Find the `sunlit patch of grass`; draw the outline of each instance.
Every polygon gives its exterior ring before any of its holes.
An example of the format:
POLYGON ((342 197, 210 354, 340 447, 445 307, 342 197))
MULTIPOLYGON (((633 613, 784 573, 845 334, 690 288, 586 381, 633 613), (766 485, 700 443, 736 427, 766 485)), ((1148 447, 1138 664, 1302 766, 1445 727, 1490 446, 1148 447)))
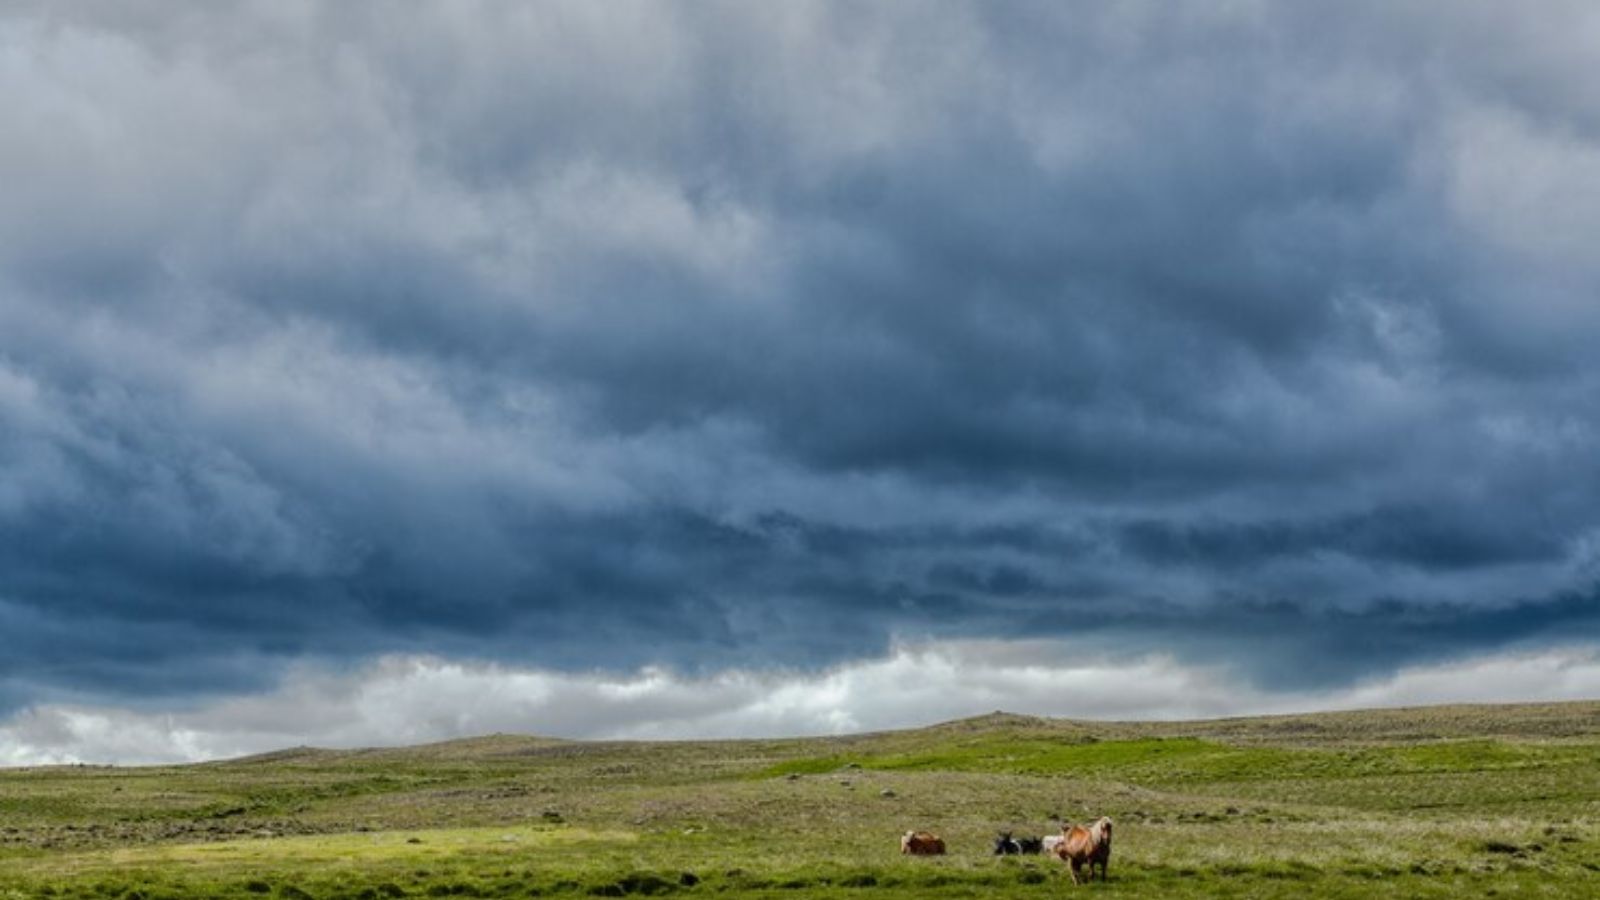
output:
POLYGON ((524 856, 533 851, 581 851, 596 845, 637 842, 637 833, 537 826, 335 834, 227 842, 134 848, 112 851, 110 865, 134 865, 167 864, 212 866, 263 863, 298 865, 328 862, 420 862, 458 856, 465 852, 491 856, 524 856))
POLYGON ((1514 744, 1503 741, 1445 741, 1421 745, 1350 748, 1239 746, 1189 737, 1099 741, 1022 739, 991 736, 939 745, 916 752, 827 756, 786 760, 754 773, 752 777, 828 774, 853 768, 886 771, 962 771, 1045 775, 1060 774, 1120 778, 1138 782, 1173 784, 1193 782, 1299 779, 1328 779, 1555 768, 1600 763, 1600 748, 1590 745, 1514 744))
POLYGON ((759 777, 834 772, 850 767, 889 771, 969 771, 1026 774, 1074 773, 1100 775, 1170 764, 1195 757, 1222 756, 1257 758, 1274 755, 1277 751, 1233 748, 1195 738, 1151 739, 1100 741, 1036 739, 995 735, 941 744, 909 752, 787 760, 757 773, 759 777))

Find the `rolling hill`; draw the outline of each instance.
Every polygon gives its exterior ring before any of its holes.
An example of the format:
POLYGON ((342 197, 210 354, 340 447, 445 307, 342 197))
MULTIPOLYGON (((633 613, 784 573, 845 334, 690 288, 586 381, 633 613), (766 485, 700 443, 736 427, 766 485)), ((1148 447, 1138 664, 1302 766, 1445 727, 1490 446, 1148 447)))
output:
POLYGON ((1037 835, 1105 813, 1118 821, 1110 881, 1092 890, 1134 897, 1600 896, 1600 702, 1435 707, 1182 722, 1083 722, 998 713, 919 729, 834 737, 673 742, 569 741, 545 737, 495 735, 410 747, 339 750, 298 748, 229 761, 166 767, 74 766, 0 770, 0 897, 288 897, 305 898, 596 896, 642 894, 737 897, 1047 896, 1066 887, 1059 862, 1037 857, 995 859, 989 851, 997 829, 1037 835), (943 859, 901 858, 897 835, 910 828, 934 829, 952 848, 943 859))

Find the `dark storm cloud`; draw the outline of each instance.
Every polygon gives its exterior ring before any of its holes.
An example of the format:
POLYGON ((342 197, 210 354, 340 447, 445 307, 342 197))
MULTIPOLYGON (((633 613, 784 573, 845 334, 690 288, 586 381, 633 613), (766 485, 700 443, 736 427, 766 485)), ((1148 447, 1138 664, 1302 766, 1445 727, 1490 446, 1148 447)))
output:
POLYGON ((224 693, 271 682, 281 661, 419 651, 569 668, 815 665, 884 652, 895 636, 1108 636, 1120 645, 1230 661, 1262 681, 1328 682, 1565 633, 1593 624, 1599 567, 1599 268, 1587 237, 1600 231, 1600 97, 1592 48, 1600 23, 1586 4, 1551 5, 1535 18, 1483 3, 1173 8, 1165 4, 1041 5, 463 5, 393 14, 378 5, 241 3, 182 10, 24 4, 1 17, 0 400, 0 704, 60 695, 224 693))
POLYGON ((1198 525, 1159 520, 1134 521, 1121 527, 1119 536, 1123 548, 1136 558, 1158 565, 1186 564, 1230 570, 1248 569, 1271 559, 1318 554, 1334 554, 1436 570, 1462 569, 1522 563, 1551 563, 1560 561, 1567 553, 1559 534, 1546 530, 1527 530, 1508 520, 1472 516, 1471 510, 1440 508, 1379 509, 1320 521, 1211 522, 1198 525))

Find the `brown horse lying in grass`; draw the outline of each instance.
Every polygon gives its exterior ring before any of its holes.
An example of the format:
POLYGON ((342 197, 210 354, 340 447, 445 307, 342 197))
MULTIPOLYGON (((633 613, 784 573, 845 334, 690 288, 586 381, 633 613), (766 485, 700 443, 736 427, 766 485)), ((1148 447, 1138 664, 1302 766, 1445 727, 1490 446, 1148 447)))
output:
POLYGON ((1069 872, 1075 884, 1080 883, 1078 875, 1083 865, 1087 863, 1089 867, 1089 880, 1093 880, 1095 864, 1099 864, 1102 882, 1107 880, 1107 868, 1112 844, 1112 820, 1108 817, 1102 817, 1087 828, 1075 825, 1063 827, 1062 841, 1054 848, 1054 852, 1070 866, 1069 872))
POLYGON ((901 850, 902 854, 921 855, 943 855, 945 851, 945 845, 942 839, 930 832, 922 831, 908 831, 901 838, 901 850))

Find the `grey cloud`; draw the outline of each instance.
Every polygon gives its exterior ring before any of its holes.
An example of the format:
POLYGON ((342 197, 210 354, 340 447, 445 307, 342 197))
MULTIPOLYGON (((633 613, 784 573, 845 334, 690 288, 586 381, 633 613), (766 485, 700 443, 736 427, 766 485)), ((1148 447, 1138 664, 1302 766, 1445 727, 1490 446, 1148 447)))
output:
POLYGON ((1600 687, 1600 667, 1592 650, 1558 647, 1540 653, 1473 656, 1446 665, 1418 666, 1336 690, 1263 691, 1212 667, 1188 666, 1160 656, 1111 660, 1084 646, 1050 641, 974 641, 899 646, 882 659, 847 664, 817 673, 733 670, 698 679, 652 669, 622 674, 573 673, 452 663, 431 657, 390 657, 345 672, 299 667, 270 693, 183 709, 138 711, 81 704, 46 704, 0 723, 0 764, 195 761, 278 749, 297 741, 332 747, 385 746, 504 732, 583 738, 782 737, 917 726, 991 711, 998 706, 1030 714, 1082 718, 1131 717, 1180 718, 1472 701, 1585 699, 1600 687))
POLYGON ((564 668, 816 666, 885 652, 897 636, 1050 635, 1097 628, 1131 645, 1235 662, 1253 677, 1345 681, 1419 660, 1546 639, 1591 621, 1600 568, 1595 291, 1600 275, 1581 239, 1600 216, 1593 12, 1573 3, 1532 21, 1492 4, 1391 4, 1174 10, 1163 4, 943 6, 915 11, 842 5, 465 5, 419 10, 401 22, 376 4, 233 4, 176 11, 25 3, 0 18, 0 117, 18 124, 0 149, 8 196, 0 225, 0 608, 15 626, 0 658, 0 704, 15 709, 51 691, 178 695, 261 686, 294 660, 427 652, 564 668))

